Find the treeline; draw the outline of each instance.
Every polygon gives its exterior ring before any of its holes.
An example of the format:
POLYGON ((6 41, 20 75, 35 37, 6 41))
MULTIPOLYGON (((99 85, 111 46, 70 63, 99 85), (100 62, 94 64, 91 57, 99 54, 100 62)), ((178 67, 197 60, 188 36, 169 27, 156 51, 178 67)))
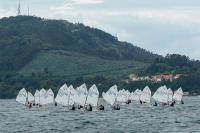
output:
POLYGON ((152 64, 140 74, 145 74, 152 75, 162 73, 170 73, 175 74, 179 73, 188 75, 200 72, 200 61, 196 60, 190 60, 190 58, 186 56, 177 54, 169 54, 162 58, 156 58, 152 64))
POLYGON ((73 79, 69 77, 60 76, 56 76, 49 72, 48 68, 45 68, 42 72, 32 73, 31 75, 27 76, 17 75, 19 74, 8 73, 3 76, 0 77, 0 98, 15 98, 19 90, 24 87, 29 91, 33 93, 33 95, 37 88, 39 90, 42 88, 49 89, 51 87, 56 94, 58 90, 64 83, 67 83, 67 85, 71 85, 71 84, 75 87, 79 86, 84 83, 86 83, 87 87, 89 87, 94 84, 96 84, 100 92, 100 95, 104 90, 104 92, 108 90, 111 86, 115 84, 118 85, 118 89, 126 89, 130 91, 133 91, 137 89, 142 89, 147 85, 150 87, 153 92, 159 87, 162 85, 167 85, 167 87, 171 87, 174 90, 179 89, 177 88, 182 87, 185 92, 189 92, 192 95, 200 94, 200 88, 199 90, 200 82, 200 74, 196 74, 188 75, 182 77, 172 82, 168 81, 165 81, 158 83, 153 82, 149 81, 141 81, 133 82, 131 81, 127 82, 123 80, 113 78, 109 78, 102 75, 99 75, 87 77, 78 77, 74 79, 73 79))
POLYGON ((67 85, 72 85, 75 87, 79 86, 84 83, 86 83, 88 87, 93 86, 91 85, 96 84, 100 91, 100 92, 109 90, 108 89, 108 88, 115 84, 119 84, 119 80, 117 79, 111 79, 107 78, 102 75, 99 75, 87 77, 81 77, 73 78, 62 76, 56 76, 49 72, 48 68, 45 68, 42 72, 32 73, 31 75, 27 76, 20 75, 16 73, 8 73, 0 76, 0 98, 15 98, 19 90, 24 87, 25 88, 27 88, 27 90, 33 93, 33 95, 37 88, 39 90, 42 88, 48 89, 51 88, 56 94, 58 90, 64 83, 67 83, 67 85))

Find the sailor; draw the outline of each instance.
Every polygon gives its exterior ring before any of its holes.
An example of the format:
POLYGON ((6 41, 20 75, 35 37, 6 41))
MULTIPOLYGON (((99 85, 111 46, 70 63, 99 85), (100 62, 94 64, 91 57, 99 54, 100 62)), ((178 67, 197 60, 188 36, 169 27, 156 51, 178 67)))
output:
POLYGON ((84 106, 80 105, 79 104, 78 109, 82 109, 83 107, 84 106))
POLYGON ((32 103, 29 103, 28 106, 30 110, 32 107, 32 103))
POLYGON ((131 100, 126 101, 126 104, 130 104, 131 102, 131 100))
POLYGON ((142 101, 140 99, 140 104, 142 104, 142 101))
POLYGON ((92 111, 92 107, 89 103, 89 108, 87 108, 87 111, 92 111))
POLYGON ((120 110, 120 107, 118 103, 116 106, 113 106, 113 110, 120 110))
POLYGON ((155 102, 153 106, 157 106, 157 102, 155 102))
POLYGON ((170 104, 171 107, 175 107, 174 106, 176 102, 174 101, 170 104))
POLYGON ((101 104, 98 108, 98 110, 104 110, 104 106, 102 105, 101 104))
POLYGON ((71 110, 75 111, 73 110, 75 110, 75 105, 73 103, 71 110))
POLYGON ((181 100, 181 104, 184 104, 184 102, 185 101, 181 100))
POLYGON ((162 103, 162 106, 166 106, 167 104, 166 103, 162 103))

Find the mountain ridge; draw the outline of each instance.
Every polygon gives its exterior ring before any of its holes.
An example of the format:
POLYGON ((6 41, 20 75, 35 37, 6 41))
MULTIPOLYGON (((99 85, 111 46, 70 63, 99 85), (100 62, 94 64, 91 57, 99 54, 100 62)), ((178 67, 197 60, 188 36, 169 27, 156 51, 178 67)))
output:
POLYGON ((130 43, 118 41, 117 38, 101 30, 80 24, 74 24, 67 21, 61 20, 53 20, 43 19, 38 17, 26 16, 19 16, 15 17, 4 18, 0 19, 0 36, 1 34, 0 45, 1 48, 0 53, 1 57, 7 57, 11 60, 16 60, 16 63, 20 66, 14 66, 8 61, 1 60, 0 65, 1 67, 6 64, 10 65, 11 69, 19 69, 28 62, 28 59, 34 57, 41 50, 63 50, 72 51, 92 56, 96 56, 101 58, 113 60, 132 60, 148 62, 152 62, 156 58, 161 56, 154 54, 143 49, 133 45, 130 43), (19 58, 23 60, 15 59, 13 54, 18 54, 20 52, 25 55, 19 58), (22 60, 27 61, 27 62, 23 62, 22 60), (22 62, 21 64, 18 62, 22 62))

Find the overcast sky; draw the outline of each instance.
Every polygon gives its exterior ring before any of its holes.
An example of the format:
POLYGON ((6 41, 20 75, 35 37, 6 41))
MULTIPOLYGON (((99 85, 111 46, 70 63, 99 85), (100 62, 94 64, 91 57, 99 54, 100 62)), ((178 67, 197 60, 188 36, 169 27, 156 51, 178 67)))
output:
MULTIPOLYGON (((200 0, 21 0, 21 6, 23 14, 27 14, 27 7, 30 6, 30 15, 36 15, 42 17, 56 19, 64 19, 73 22, 80 22, 93 27, 99 28, 116 36, 122 41, 127 41, 133 43, 133 44, 159 54, 164 55, 168 53, 176 53, 188 55, 191 59, 200 59, 200 0)), ((13 16, 17 14, 17 10, 18 0, 0 0, 0 18, 7 16, 13 16)))

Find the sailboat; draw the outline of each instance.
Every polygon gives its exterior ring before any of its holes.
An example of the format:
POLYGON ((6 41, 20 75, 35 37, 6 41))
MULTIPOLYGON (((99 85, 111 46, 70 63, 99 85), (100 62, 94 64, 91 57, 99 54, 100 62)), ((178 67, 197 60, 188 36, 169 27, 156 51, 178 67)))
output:
POLYGON ((85 84, 81 85, 81 86, 77 88, 77 97, 78 97, 76 101, 78 105, 83 106, 83 108, 86 104, 86 101, 88 93, 88 92, 87 88, 85 84))
POLYGON ((183 93, 182 88, 179 88, 178 90, 174 92, 173 99, 175 101, 179 103, 182 101, 183 93))
POLYGON ((92 85, 89 90, 88 92, 87 101, 86 99, 86 104, 89 105, 89 104, 94 107, 97 107, 98 105, 99 96, 99 92, 96 86, 97 85, 92 85))
POLYGON ((103 98, 109 105, 114 106, 115 103, 116 105, 117 99, 116 101, 118 93, 117 86, 115 85, 111 87, 107 92, 102 94, 103 98))
POLYGON ((133 92, 131 92, 130 96, 130 100, 133 101, 139 102, 140 100, 141 93, 142 91, 138 89, 137 89, 133 92))
POLYGON ((151 91, 149 87, 147 85, 143 90, 140 97, 140 101, 143 103, 150 103, 151 95, 151 91))
POLYGON ((27 92, 25 88, 22 88, 19 92, 16 98, 16 100, 17 102, 22 104, 26 106, 29 106, 29 103, 33 103, 34 101, 34 96, 29 92, 27 92))
POLYGON ((56 102, 61 105, 63 106, 67 106, 68 104, 68 94, 69 96, 68 92, 68 88, 66 84, 64 84, 59 90, 55 99, 55 103, 56 102))
POLYGON ((163 105, 168 103, 168 90, 166 86, 162 86, 160 87, 159 87, 152 97, 156 102, 163 104, 163 105))
POLYGON ((16 98, 16 101, 24 105, 28 102, 27 96, 27 92, 25 88, 22 88, 19 92, 16 98))
POLYGON ((51 88, 46 92, 46 99, 45 97, 46 101, 45 99, 45 104, 54 104, 55 103, 54 98, 54 93, 51 88))

